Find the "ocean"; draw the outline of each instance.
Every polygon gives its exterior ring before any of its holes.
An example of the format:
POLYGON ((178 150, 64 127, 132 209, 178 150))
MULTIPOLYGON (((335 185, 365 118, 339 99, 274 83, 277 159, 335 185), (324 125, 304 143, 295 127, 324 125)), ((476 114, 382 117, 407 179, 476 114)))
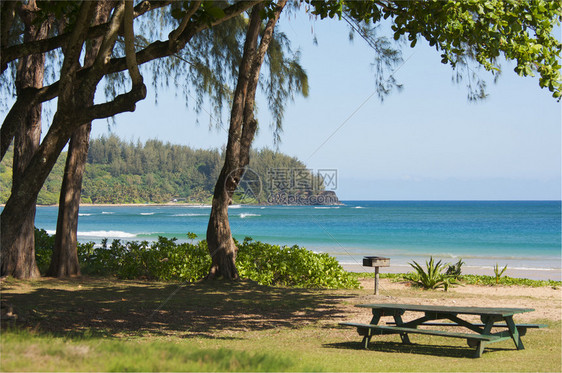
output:
MULTIPOLYGON (((556 280, 560 280, 561 256, 561 201, 345 201, 339 206, 268 206, 234 205, 229 208, 230 223, 235 238, 242 240, 246 237, 274 244, 303 246, 316 252, 325 252, 337 258, 341 264, 361 266, 363 256, 374 255, 390 258, 392 266, 408 271, 413 260, 423 263, 431 256, 452 264, 462 258, 466 269, 489 269, 489 274, 493 274, 492 268, 496 263, 514 270, 543 271, 548 278, 551 272, 556 280)), ((180 241, 187 241, 186 232, 192 232, 204 239, 211 206, 147 206, 82 206, 80 210, 78 237, 81 242, 93 241, 99 244, 103 238, 124 240, 156 240, 158 236, 175 237, 180 241)), ((37 207, 36 226, 54 234, 56 225, 57 207, 37 207)))

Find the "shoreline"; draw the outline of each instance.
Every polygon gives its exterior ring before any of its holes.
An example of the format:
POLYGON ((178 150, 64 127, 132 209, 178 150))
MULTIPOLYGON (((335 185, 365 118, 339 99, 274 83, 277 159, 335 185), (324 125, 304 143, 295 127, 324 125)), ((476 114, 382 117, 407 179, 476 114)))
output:
MULTIPOLYGON (((506 271, 502 276, 506 276, 514 278, 524 278, 532 280, 546 280, 562 281, 562 269, 546 269, 542 270, 532 269, 514 269, 508 267, 506 271)), ((492 268, 463 267, 463 274, 478 275, 483 275, 494 276, 494 272, 492 268)), ((404 266, 392 265, 389 267, 380 267, 379 273, 407 273, 414 270, 409 266, 404 266)), ((344 264, 340 263, 344 270, 351 272, 373 272, 375 271, 373 267, 363 267, 362 265, 354 264, 344 264)))

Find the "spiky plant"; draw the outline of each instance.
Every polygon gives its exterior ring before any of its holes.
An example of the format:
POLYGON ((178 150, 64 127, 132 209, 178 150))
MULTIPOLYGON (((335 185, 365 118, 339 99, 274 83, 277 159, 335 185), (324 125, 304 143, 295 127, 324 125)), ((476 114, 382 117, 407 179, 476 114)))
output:
POLYGON ((500 268, 498 264, 496 262, 496 265, 494 267, 494 272, 495 276, 496 284, 498 284, 500 279, 506 270, 507 269, 507 265, 502 269, 500 271, 500 268))
POLYGON ((443 287, 446 292, 449 286, 451 286, 455 281, 453 277, 448 275, 443 272, 447 265, 448 264, 443 264, 441 260, 436 262, 431 255, 429 262, 427 260, 425 269, 415 261, 412 263, 408 263, 417 271, 410 278, 410 280, 425 289, 435 289, 443 287))

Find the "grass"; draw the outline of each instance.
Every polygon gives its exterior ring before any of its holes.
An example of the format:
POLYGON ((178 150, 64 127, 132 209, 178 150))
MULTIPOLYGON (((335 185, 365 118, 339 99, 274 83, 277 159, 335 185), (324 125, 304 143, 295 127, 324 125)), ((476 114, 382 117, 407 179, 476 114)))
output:
MULTIPOLYGON (((548 280, 535 280, 524 278, 515 278, 507 276, 500 277, 497 284, 495 276, 481 275, 461 275, 459 279, 459 284, 474 285, 488 285, 493 286, 497 285, 518 286, 541 287, 547 286, 555 288, 562 287, 562 281, 548 280)), ((393 281, 408 281, 407 274, 401 273, 380 273, 380 278, 385 278, 390 279, 393 281)), ((371 278, 376 275, 372 272, 360 272, 351 274, 357 278, 371 278)))
MULTIPOLYGON (((259 286, 250 281, 188 284, 183 286, 177 284, 135 281, 118 281, 100 278, 78 278, 67 280, 44 279, 33 281, 6 280, 2 282, 2 325, 0 370, 6 371, 424 371, 561 371, 561 324, 548 320, 535 320, 549 325, 548 329, 530 330, 523 340, 527 349, 516 352, 511 340, 495 344, 479 359, 471 359, 473 352, 463 341, 429 336, 412 336, 415 346, 400 345, 398 336, 378 336, 368 351, 362 349, 359 337, 354 329, 337 327, 339 322, 346 321, 363 311, 352 306, 373 296, 366 290, 315 290, 259 286)), ((388 290, 385 296, 394 297, 446 298, 451 300, 464 296, 409 288, 405 290, 388 290)))
MULTIPOLYGON (((196 341, 178 341, 148 340, 143 339, 129 340, 108 339, 95 336, 79 337, 58 337, 48 334, 42 334, 25 331, 12 330, 3 333, 2 340, 4 355, 1 367, 3 371, 132 371, 273 371, 288 370, 296 365, 293 359, 279 357, 269 353, 254 353, 226 348, 201 348, 196 341)), ((302 366, 303 370, 314 370, 316 369, 302 366)))

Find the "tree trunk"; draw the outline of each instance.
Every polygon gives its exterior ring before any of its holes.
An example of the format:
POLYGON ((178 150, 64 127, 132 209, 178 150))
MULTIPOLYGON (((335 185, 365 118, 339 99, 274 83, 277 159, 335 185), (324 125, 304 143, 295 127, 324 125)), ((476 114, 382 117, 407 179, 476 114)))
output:
MULTIPOLYGON (((1 276, 11 275, 16 278, 34 278, 40 275, 35 259, 34 223, 37 197, 35 197, 27 208, 17 211, 23 219, 18 233, 8 242, 3 242, 1 256, 1 276)), ((41 133, 41 114, 42 106, 39 104, 28 108, 21 128, 17 128, 15 134, 12 185, 12 194, 23 181, 23 173, 37 149, 39 145, 41 133)), ((44 67, 44 54, 36 54, 21 59, 18 64, 16 75, 16 89, 19 95, 26 88, 32 87, 39 88, 43 87, 44 67)), ((32 1, 21 8, 21 17, 25 23, 24 40, 28 42, 42 39, 47 36, 48 24, 44 23, 38 26, 34 22, 34 13, 37 9, 35 3, 32 1)))
POLYGON ((228 218, 228 207, 231 201, 232 194, 229 189, 225 184, 228 180, 232 180, 231 175, 227 175, 228 167, 224 167, 218 180, 216 185, 212 203, 212 208, 209 222, 207 230, 207 238, 208 248, 213 261, 207 278, 212 279, 221 277, 227 279, 238 279, 238 272, 235 264, 237 248, 233 241, 228 218))
POLYGON ((254 117, 254 109, 255 97, 260 71, 265 55, 270 43, 274 27, 287 0, 279 0, 274 16, 268 21, 258 48, 258 41, 263 4, 259 4, 253 7, 247 32, 241 64, 239 69, 237 85, 235 90, 231 112, 229 132, 225 161, 219 177, 215 186, 210 217, 206 235, 209 252, 212 258, 212 262, 207 279, 213 279, 219 277, 227 279, 238 279, 238 272, 235 265, 236 255, 238 250, 233 240, 228 218, 228 207, 232 201, 232 197, 249 162, 249 156, 251 145, 258 125, 254 117))
POLYGON ((78 79, 79 62, 89 24, 94 14, 94 2, 85 1, 81 3, 73 28, 64 52, 65 56, 61 68, 61 80, 57 83, 58 95, 57 110, 49 130, 23 173, 22 178, 25 182, 19 184, 12 192, 0 216, 1 232, 0 238, 2 255, 21 229, 23 220, 21 212, 31 207, 61 152, 81 123, 86 123, 96 119, 109 117, 127 111, 134 111, 137 102, 146 97, 146 88, 144 84, 133 84, 132 90, 117 97, 112 101, 87 108, 88 103, 100 80, 107 72, 107 64, 118 34, 122 18, 124 6, 124 2, 119 2, 115 11, 112 15, 109 27, 93 67, 88 69, 88 74, 78 79))
MULTIPOLYGON (((82 184, 89 146, 91 127, 91 122, 81 125, 73 134, 70 141, 60 194, 58 215, 54 249, 47 275, 58 277, 76 276, 80 275, 80 270, 77 249, 77 231, 82 184)), ((108 20, 112 5, 112 1, 104 1, 96 4, 96 13, 93 20, 92 25, 104 23, 108 20)), ((84 65, 89 66, 93 64, 100 47, 101 37, 92 41, 88 46, 85 57, 84 65)), ((92 92, 88 106, 92 106, 94 102, 94 92, 92 92)))
MULTIPOLYGON (((72 35, 72 43, 66 47, 70 51, 69 55, 65 55, 61 72, 61 80, 62 88, 53 122, 41 145, 35 145, 36 151, 30 154, 27 162, 18 172, 18 176, 14 178, 11 194, 1 214, 1 253, 2 259, 1 276, 11 275, 22 278, 38 275, 37 269, 34 259, 34 247, 14 247, 14 243, 19 242, 18 237, 35 229, 26 226, 26 216, 34 209, 39 191, 60 153, 66 144, 72 132, 68 125, 72 107, 80 103, 81 96, 74 86, 77 64, 82 48, 84 31, 91 15, 92 3, 85 2, 81 4, 80 9, 72 35), (29 259, 25 266, 33 266, 33 269, 27 268, 18 270, 18 261, 21 257, 29 259)), ((22 6, 22 10, 35 5, 32 0, 27 6, 22 6)), ((49 22, 41 22, 38 27, 48 26, 49 22)), ((23 66, 23 72, 30 71, 30 66, 23 66)), ((25 24, 26 13, 22 13, 25 24)), ((33 21, 30 25, 35 26, 33 21)))
POLYGON ((89 143, 91 123, 82 126, 72 135, 69 146, 60 194, 58 215, 54 249, 47 275, 58 277, 76 276, 80 275, 80 270, 77 251, 77 231, 79 207, 83 175, 85 167, 89 143))

